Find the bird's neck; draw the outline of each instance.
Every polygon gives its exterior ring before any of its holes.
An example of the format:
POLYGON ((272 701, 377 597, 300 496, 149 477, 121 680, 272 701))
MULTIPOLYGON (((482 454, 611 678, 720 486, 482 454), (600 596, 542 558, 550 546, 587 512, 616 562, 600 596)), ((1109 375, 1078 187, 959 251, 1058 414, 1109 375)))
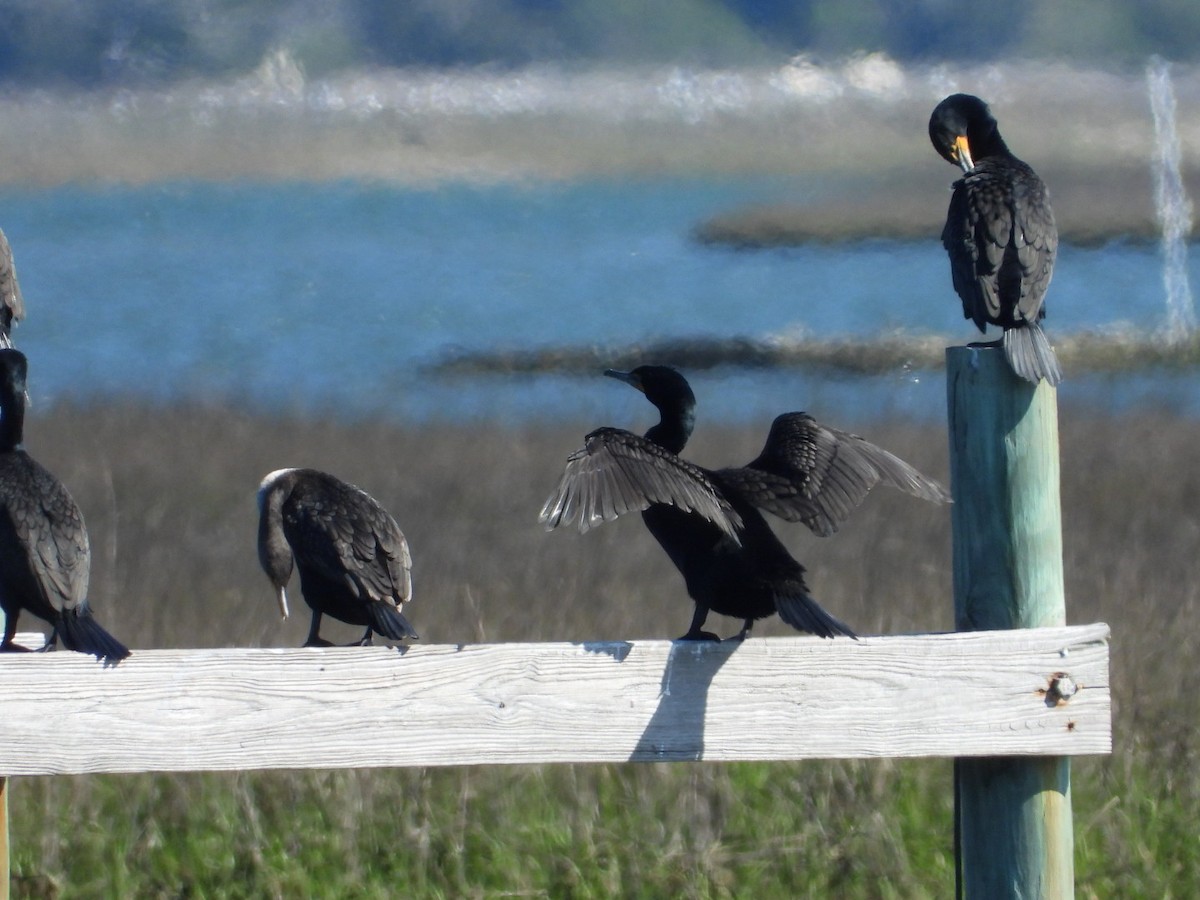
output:
POLYGON ((979 140, 977 147, 975 142, 971 142, 972 153, 976 161, 991 157, 1008 156, 1012 155, 1002 137, 997 130, 979 140))
POLYGON ((678 405, 660 407, 660 421, 645 434, 646 438, 661 447, 677 455, 682 452, 694 428, 694 405, 690 403, 682 403, 678 405))
POLYGON ((23 397, 14 395, 0 397, 0 452, 10 452, 20 447, 23 439, 23 424, 25 409, 23 397))

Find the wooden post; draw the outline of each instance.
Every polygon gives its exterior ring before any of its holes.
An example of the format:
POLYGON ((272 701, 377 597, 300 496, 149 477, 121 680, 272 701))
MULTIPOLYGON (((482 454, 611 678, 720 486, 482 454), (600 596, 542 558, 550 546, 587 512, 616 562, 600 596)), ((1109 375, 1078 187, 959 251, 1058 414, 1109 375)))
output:
MULTIPOLYGON (((1036 387, 1012 374, 1000 347, 951 347, 946 354, 952 489, 953 565, 956 628, 961 631, 1042 627, 1065 624, 1056 393, 1045 381, 1036 387)), ((1072 822, 1069 761, 1064 757, 987 757, 955 760, 956 842, 960 898, 1071 898, 1074 894, 1072 822)), ((1056 702, 1051 689, 1046 704, 1056 702)))
POLYGON ((9 840, 7 798, 8 779, 0 775, 0 900, 9 900, 10 892, 10 883, 9 840))

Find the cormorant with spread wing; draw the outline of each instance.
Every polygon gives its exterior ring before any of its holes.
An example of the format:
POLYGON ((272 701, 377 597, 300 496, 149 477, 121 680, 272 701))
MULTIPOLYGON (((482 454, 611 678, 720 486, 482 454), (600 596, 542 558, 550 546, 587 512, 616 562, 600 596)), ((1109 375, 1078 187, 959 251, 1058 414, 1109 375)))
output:
POLYGON ((403 605, 412 599, 411 558, 407 542, 395 520, 367 493, 322 471, 303 468, 291 468, 274 471, 264 478, 256 495, 260 513, 258 549, 260 562, 275 589, 282 617, 288 617, 286 589, 294 565, 299 572, 301 593, 312 611, 311 627, 304 646, 330 646, 318 633, 323 614, 367 629, 358 644, 370 645, 373 631, 392 641, 419 637, 402 613, 403 605))
POLYGON ((90 544, 82 514, 63 484, 22 449, 26 393, 27 359, 19 350, 0 348, 0 606, 5 612, 5 626, 0 651, 25 650, 14 642, 19 614, 23 609, 49 622, 53 628, 45 649, 54 648, 59 637, 68 649, 92 654, 108 662, 119 662, 131 652, 95 621, 87 598, 90 563, 90 544))
POLYGON ((989 323, 1003 328, 1002 344, 1010 366, 1019 377, 1036 384, 1043 379, 1055 386, 1062 380, 1062 368, 1039 322, 1045 317, 1044 299, 1052 274, 1059 238, 1046 186, 1033 169, 1010 152, 986 103, 973 95, 953 94, 937 105, 929 120, 929 135, 938 154, 960 167, 965 175, 955 183, 941 240, 950 258, 953 285, 961 300, 965 317, 973 320, 981 332, 989 323))
POLYGON ((604 427, 587 434, 585 446, 571 455, 556 491, 546 502, 539 518, 549 529, 576 522, 581 531, 639 509, 647 527, 682 574, 696 610, 684 640, 716 640, 717 636, 703 629, 709 610, 744 620, 738 639, 746 637, 755 621, 777 612, 792 627, 824 637, 855 635, 851 629, 820 607, 807 591, 803 566, 790 555, 763 518, 761 511, 804 524, 820 536, 832 534, 875 484, 882 482, 928 501, 947 502, 947 491, 899 458, 855 435, 821 426, 803 412, 786 413, 775 418, 761 454, 744 467, 708 471, 679 457, 694 428, 695 397, 684 376, 670 367, 645 365, 628 372, 608 370, 604 373, 639 389, 659 411, 661 420, 642 437, 622 429, 604 427))

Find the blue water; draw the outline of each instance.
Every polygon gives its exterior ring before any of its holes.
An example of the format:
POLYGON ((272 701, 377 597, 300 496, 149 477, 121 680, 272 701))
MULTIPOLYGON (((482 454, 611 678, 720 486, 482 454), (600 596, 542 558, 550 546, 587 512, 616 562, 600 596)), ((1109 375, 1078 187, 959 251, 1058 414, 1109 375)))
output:
MULTIPOLYGON (((0 222, 13 246, 29 316, 15 336, 30 358, 34 404, 69 398, 215 399, 307 415, 385 416, 406 420, 470 416, 531 417, 627 415, 633 401, 612 382, 557 376, 437 377, 427 368, 455 350, 517 349, 566 344, 613 346, 670 336, 871 335, 896 329, 943 334, 951 344, 977 339, 950 288, 948 266, 937 238, 911 243, 873 241, 746 253, 698 245, 689 231, 708 216, 753 202, 801 201, 830 186, 783 179, 597 181, 567 185, 407 188, 367 184, 175 184, 133 188, 63 188, 0 193, 0 222)), ((742 419, 803 407, 831 421, 851 421, 881 414, 935 418, 945 414, 941 373, 898 372, 886 377, 829 379, 795 371, 764 373, 725 368, 693 375, 707 418, 742 419)), ((1050 295, 1048 328, 1058 334, 1128 323, 1159 329, 1166 323, 1160 256, 1153 246, 1115 244, 1097 249, 1062 248, 1050 295)), ((1149 404, 1195 413, 1200 405, 1193 375, 1069 379, 1060 392, 1063 403, 1121 408, 1149 404)), ((1200 277, 1200 254, 1192 253, 1191 278, 1200 277)))

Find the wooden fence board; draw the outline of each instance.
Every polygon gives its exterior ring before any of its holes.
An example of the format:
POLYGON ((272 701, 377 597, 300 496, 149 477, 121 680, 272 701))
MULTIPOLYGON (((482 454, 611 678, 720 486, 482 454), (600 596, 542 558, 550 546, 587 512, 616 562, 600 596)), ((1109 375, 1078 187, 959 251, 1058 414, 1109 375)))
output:
POLYGON ((440 645, 389 648, 140 650, 119 665, 106 667, 90 656, 64 652, 0 655, 0 775, 75 773, 572 762, 1008 755, 1106 754, 1112 748, 1106 624, 1045 629, 825 640, 805 637, 753 638, 741 643, 630 642, 440 645), (1078 692, 1056 705, 1046 693, 1056 673, 1068 673, 1078 692))

